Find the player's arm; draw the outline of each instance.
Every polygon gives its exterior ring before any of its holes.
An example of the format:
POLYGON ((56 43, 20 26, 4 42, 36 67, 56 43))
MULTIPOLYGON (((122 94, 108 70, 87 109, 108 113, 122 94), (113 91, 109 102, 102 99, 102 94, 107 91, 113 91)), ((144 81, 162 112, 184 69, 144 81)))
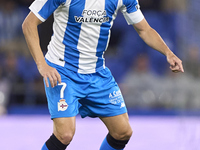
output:
POLYGON ((49 66, 46 62, 40 46, 38 31, 38 25, 42 23, 34 14, 35 13, 30 12, 24 21, 22 25, 22 29, 27 43, 29 49, 36 63, 38 69, 40 73, 43 77, 45 81, 46 86, 49 87, 48 80, 48 78, 50 82, 52 87, 56 86, 58 81, 60 84, 61 82, 61 78, 59 74, 56 69, 49 66))
POLYGON ((170 69, 174 72, 184 72, 183 65, 182 67, 182 62, 168 47, 158 33, 152 28, 150 26, 147 22, 145 18, 143 20, 138 23, 134 24, 133 25, 133 26, 139 35, 147 45, 148 45, 154 49, 160 52, 166 56, 167 58, 167 60, 170 65, 170 69))

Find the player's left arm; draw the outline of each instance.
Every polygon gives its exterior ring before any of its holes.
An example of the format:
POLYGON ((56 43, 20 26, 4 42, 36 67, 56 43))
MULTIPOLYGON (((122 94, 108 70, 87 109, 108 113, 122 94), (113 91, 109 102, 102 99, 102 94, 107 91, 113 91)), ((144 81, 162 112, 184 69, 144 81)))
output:
POLYGON ((169 48, 159 34, 152 28, 150 26, 147 22, 145 18, 143 20, 138 23, 134 24, 133 25, 133 26, 139 35, 147 45, 148 45, 152 48, 160 52, 166 56, 167 58, 167 60, 170 65, 170 69, 174 72, 184 72, 184 71, 183 67, 182 62, 169 48))

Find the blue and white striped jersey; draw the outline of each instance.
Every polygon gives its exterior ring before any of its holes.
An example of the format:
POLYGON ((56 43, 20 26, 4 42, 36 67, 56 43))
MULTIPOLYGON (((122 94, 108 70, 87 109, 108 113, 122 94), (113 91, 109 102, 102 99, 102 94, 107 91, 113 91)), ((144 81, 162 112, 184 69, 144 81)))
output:
POLYGON ((43 22, 54 12, 53 35, 50 42, 48 46, 48 51, 45 57, 51 62, 77 72, 84 74, 94 73, 106 67, 103 55, 108 46, 110 35, 110 30, 116 17, 118 10, 121 10, 128 24, 132 24, 140 22, 144 17, 142 13, 139 8, 138 0, 35 0, 30 7, 30 10, 43 22))

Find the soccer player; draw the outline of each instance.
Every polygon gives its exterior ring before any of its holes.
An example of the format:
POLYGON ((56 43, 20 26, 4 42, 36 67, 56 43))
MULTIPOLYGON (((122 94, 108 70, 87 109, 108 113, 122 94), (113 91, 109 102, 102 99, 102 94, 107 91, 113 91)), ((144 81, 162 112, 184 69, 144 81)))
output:
POLYGON ((83 118, 87 116, 92 117, 99 117, 107 127, 109 132, 101 145, 100 150, 123 150, 128 142, 132 134, 132 130, 128 119, 127 110, 120 90, 111 73, 105 64, 103 55, 108 46, 110 35, 110 30, 116 17, 118 9, 122 12, 128 24, 132 25, 143 40, 151 47, 165 55, 173 72, 184 72, 181 60, 175 56, 155 30, 151 28, 145 19, 141 11, 137 0, 35 0, 30 7, 30 12, 26 18, 22 26, 23 30, 28 46, 40 73, 44 79, 46 93, 48 102, 48 106, 53 122, 53 133, 43 146, 41 150, 64 150, 68 146, 72 139, 75 132, 75 116, 79 113, 83 118), (48 51, 44 58, 39 42, 37 26, 46 20, 54 12, 53 34, 50 42, 48 46, 48 51))

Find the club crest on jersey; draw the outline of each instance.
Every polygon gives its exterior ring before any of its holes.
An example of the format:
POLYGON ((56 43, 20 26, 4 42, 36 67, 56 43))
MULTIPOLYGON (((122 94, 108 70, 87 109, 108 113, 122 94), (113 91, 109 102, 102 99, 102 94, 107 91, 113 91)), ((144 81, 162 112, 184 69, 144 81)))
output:
POLYGON ((80 23, 85 22, 96 23, 100 23, 109 22, 109 17, 107 17, 107 15, 106 10, 88 10, 84 9, 82 13, 82 16, 74 16, 76 22, 80 23))
POLYGON ((65 99, 61 99, 58 103, 58 111, 63 111, 67 110, 68 106, 68 104, 67 104, 65 99))

